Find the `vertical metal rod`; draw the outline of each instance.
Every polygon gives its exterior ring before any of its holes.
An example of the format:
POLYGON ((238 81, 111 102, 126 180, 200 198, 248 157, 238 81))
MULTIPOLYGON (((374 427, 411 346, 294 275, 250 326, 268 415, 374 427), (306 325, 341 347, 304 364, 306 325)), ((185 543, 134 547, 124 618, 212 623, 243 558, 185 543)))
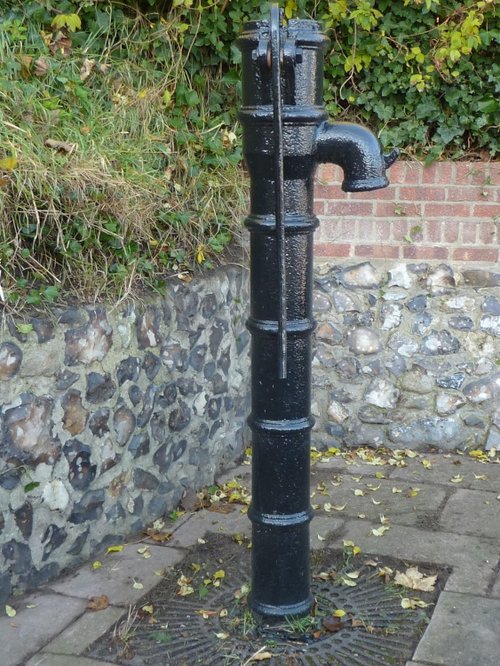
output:
POLYGON ((278 375, 280 379, 287 379, 287 339, 286 266, 285 225, 284 196, 283 136, 282 109, 281 78, 282 45, 281 40, 281 22, 282 13, 278 5, 274 4, 271 8, 271 33, 270 37, 273 101, 273 122, 275 165, 275 194, 276 218, 279 277, 279 305, 278 338, 279 353, 278 358, 279 364, 278 375))

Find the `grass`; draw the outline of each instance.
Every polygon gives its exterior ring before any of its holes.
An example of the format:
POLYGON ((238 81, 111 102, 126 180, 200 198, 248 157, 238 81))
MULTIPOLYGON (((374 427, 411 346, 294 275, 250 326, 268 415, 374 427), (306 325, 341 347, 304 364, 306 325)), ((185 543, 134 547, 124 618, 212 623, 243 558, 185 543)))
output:
POLYGON ((200 266, 210 268, 238 231, 244 206, 245 194, 233 118, 222 110, 224 97, 233 93, 210 72, 203 77, 189 74, 181 42, 182 36, 173 23, 147 24, 141 15, 123 22, 119 35, 104 29, 78 38, 68 30, 44 31, 24 21, 17 26, 0 24, 0 278, 7 307, 15 310, 27 305, 42 306, 65 297, 117 300, 145 285, 160 288, 164 277, 200 266), (28 32, 19 32, 22 25, 30 25, 28 32))

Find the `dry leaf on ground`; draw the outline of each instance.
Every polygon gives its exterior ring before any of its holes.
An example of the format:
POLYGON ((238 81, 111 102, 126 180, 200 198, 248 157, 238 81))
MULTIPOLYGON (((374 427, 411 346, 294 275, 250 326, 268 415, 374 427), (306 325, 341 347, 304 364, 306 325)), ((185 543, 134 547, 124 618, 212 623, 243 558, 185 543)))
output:
POLYGON ((406 587, 410 589, 428 592, 433 591, 437 580, 437 575, 426 576, 419 571, 417 567, 409 567, 405 573, 397 572, 394 578, 394 583, 398 585, 406 587))
POLYGON ((91 597, 88 602, 87 606, 87 610, 98 611, 106 609, 109 605, 109 598, 105 595, 101 595, 99 596, 91 597))
POLYGON ((45 146, 67 154, 71 155, 78 147, 76 143, 71 143, 63 141, 55 140, 49 138, 45 140, 44 144, 45 146))

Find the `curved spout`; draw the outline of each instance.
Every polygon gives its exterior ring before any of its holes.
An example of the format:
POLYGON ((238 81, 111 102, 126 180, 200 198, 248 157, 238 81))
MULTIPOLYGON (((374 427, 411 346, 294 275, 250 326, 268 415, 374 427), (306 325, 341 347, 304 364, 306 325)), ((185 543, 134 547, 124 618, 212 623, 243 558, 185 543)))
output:
POLYGON ((321 162, 328 162, 341 166, 344 172, 344 180, 342 184, 342 190, 349 192, 367 191, 383 188, 390 184, 384 171, 391 166, 400 154, 397 149, 384 156, 382 148, 376 136, 369 130, 357 124, 345 123, 330 124, 324 121, 318 128, 316 138, 316 161, 321 162))

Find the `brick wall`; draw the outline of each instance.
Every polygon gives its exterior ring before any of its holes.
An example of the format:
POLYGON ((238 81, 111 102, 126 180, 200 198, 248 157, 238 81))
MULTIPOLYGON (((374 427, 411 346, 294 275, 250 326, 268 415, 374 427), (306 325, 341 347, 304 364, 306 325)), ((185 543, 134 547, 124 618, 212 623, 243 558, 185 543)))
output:
POLYGON ((400 161, 389 170, 391 186, 385 189, 366 193, 345 193, 341 191, 342 170, 334 165, 322 165, 318 171, 315 189, 315 211, 320 220, 320 227, 315 236, 315 255, 319 258, 361 258, 458 261, 496 263, 499 259, 500 229, 500 164, 493 162, 440 162, 425 168, 420 162, 400 161))

